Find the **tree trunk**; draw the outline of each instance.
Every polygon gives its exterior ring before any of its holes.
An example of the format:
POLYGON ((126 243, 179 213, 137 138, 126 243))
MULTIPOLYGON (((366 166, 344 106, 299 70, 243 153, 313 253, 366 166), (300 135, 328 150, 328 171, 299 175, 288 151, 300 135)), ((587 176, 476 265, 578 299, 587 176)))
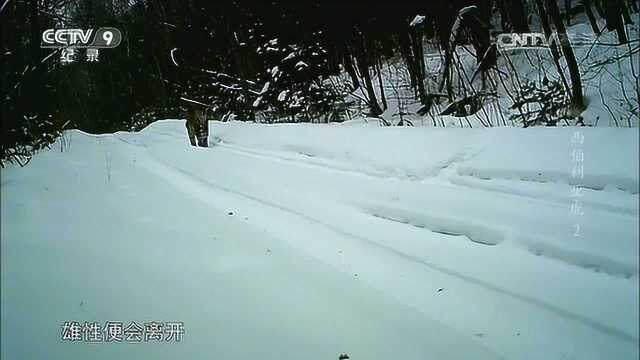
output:
POLYGON ((628 41, 623 20, 623 7, 622 0, 607 0, 605 3, 605 11, 607 26, 607 30, 614 30, 617 32, 619 41, 622 45, 628 42, 628 41))
POLYGON ((383 113, 382 111, 379 104, 378 104, 373 85, 369 71, 369 66, 366 52, 365 51, 365 40, 364 35, 360 34, 356 42, 355 46, 356 54, 355 52, 357 65, 361 75, 364 80, 364 84, 366 89, 369 102, 369 106, 370 110, 372 116, 377 116, 383 113))
POLYGON ((591 0, 582 0, 585 11, 588 18, 591 26, 593 30, 596 35, 600 35, 601 33, 600 29, 597 22, 594 12, 593 12, 591 0))
MULTIPOLYGON (((571 79, 572 91, 572 106, 576 112, 582 112, 585 107, 580 73, 578 64, 570 42, 569 42, 565 27, 560 14, 557 4, 555 0, 546 0, 546 3, 550 19, 553 21, 560 40, 560 45, 566 60, 571 79)), ((541 4, 541 0, 537 0, 540 6, 541 4)))
POLYGON ((423 35, 422 30, 418 29, 414 29, 410 33, 411 47, 413 55, 415 75, 416 87, 421 103, 425 105, 426 97, 426 92, 424 86, 424 81, 426 69, 424 63, 424 54, 422 42, 423 35))
POLYGON ((501 30, 504 32, 510 31, 507 20, 508 19, 507 10, 505 3, 501 0, 497 0, 497 5, 501 20, 501 30))
POLYGON ((603 7, 600 0, 595 0, 594 3, 596 10, 600 16, 602 18, 606 18, 606 15, 603 7))
POLYGON ((493 18, 493 12, 492 14, 494 4, 494 0, 487 0, 483 1, 481 1, 478 5, 480 10, 481 18, 481 19, 487 23, 487 25, 490 29, 493 28, 492 20, 493 18))
POLYGON ((619 0, 622 8, 622 13, 625 24, 629 25, 630 24, 634 24, 634 23, 631 17, 628 6, 625 4, 623 0, 619 0))
POLYGON ((382 79, 382 75, 381 71, 382 67, 379 61, 376 62, 376 63, 378 78, 379 87, 381 96, 381 100, 383 105, 383 110, 387 110, 388 106, 385 93, 382 79))
MULTIPOLYGON (((527 16, 525 11, 524 0, 500 0, 502 3, 502 10, 508 17, 510 21, 511 25, 511 31, 518 33, 526 33, 530 32, 527 20, 527 16)), ((504 18, 503 21, 504 24, 504 18)))
MULTIPOLYGON (((556 42, 549 43, 551 53, 554 60, 554 63, 564 86, 568 92, 570 88, 560 61, 561 57, 556 42)), ((552 35, 552 30, 549 21, 548 15, 542 0, 538 0, 536 1, 540 16, 541 22, 542 27, 546 38, 550 39, 552 35)))
POLYGON ((343 63, 345 67, 346 72, 348 73, 352 81, 353 87, 354 90, 359 88, 360 84, 358 76, 352 60, 351 54, 345 49, 343 57, 343 63))
POLYGON ((248 120, 252 121, 255 120, 255 113, 249 97, 248 78, 246 68, 246 63, 242 61, 247 59, 246 58, 245 54, 242 54, 244 49, 237 34, 234 34, 234 45, 232 50, 239 76, 241 80, 241 86, 243 97, 243 113, 244 120, 248 120))

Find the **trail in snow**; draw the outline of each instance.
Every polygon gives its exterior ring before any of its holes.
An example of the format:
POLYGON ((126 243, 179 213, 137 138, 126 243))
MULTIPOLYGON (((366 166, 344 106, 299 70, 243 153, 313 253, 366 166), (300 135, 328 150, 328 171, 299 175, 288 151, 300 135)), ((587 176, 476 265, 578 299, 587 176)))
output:
MULTIPOLYGON (((638 195, 614 189, 619 178, 626 187, 637 182, 626 170, 609 163, 595 163, 593 169, 614 184, 601 191, 585 190, 584 238, 572 239, 569 186, 558 178, 544 184, 505 179, 478 180, 457 171, 461 166, 480 168, 490 152, 503 175, 512 162, 494 154, 496 133, 466 132, 455 135, 440 131, 444 141, 419 132, 361 129, 362 138, 346 127, 257 127, 231 124, 212 127, 223 142, 206 150, 187 146, 182 121, 165 121, 152 126, 141 133, 97 137, 75 132, 68 150, 41 153, 26 169, 10 169, 2 174, 2 333, 11 338, 12 347, 2 346, 2 357, 22 353, 38 358, 49 350, 59 358, 133 356, 244 359, 302 357, 312 359, 335 358, 340 351, 360 359, 415 358, 488 359, 637 358, 638 279, 638 195), (183 320, 189 332, 184 344, 103 346, 60 343, 56 331, 63 320, 110 320, 183 320), (8 330, 21 324, 41 330, 42 346, 28 346, 8 330), (415 151, 399 159, 407 148, 415 151)), ((623 156, 623 146, 637 146, 637 135, 591 133, 593 137, 616 139, 611 156, 623 156)), ((553 134, 539 146, 561 148, 569 133, 553 134)), ((554 175, 566 162, 552 164, 539 170, 554 175)), ((500 138, 520 136, 520 132, 500 131, 500 138)), ((543 165, 545 154, 529 161, 543 165)))
MULTIPOLYGON (((586 254, 582 254, 569 251, 565 251, 544 246, 544 242, 531 241, 529 250, 538 255, 545 255, 556 259, 565 261, 570 264, 587 267, 592 266, 599 266, 604 271, 613 275, 622 275, 627 278, 637 274, 637 268, 632 265, 628 266, 605 258, 599 258, 586 254)), ((322 226, 325 226, 334 231, 352 238, 371 243, 370 239, 347 232, 341 229, 336 229, 335 222, 321 221, 316 218, 312 218, 308 215, 291 209, 285 208, 278 204, 262 199, 255 198, 253 195, 241 194, 249 199, 260 202, 266 205, 275 207, 281 210, 290 212, 322 226), (329 225, 329 223, 334 223, 334 225, 329 225)), ((577 316, 568 311, 559 310, 567 316, 580 320, 587 324, 603 331, 631 342, 635 341, 635 337, 627 333, 621 332, 602 323, 595 322, 585 317, 577 316)), ((292 161, 297 166, 308 168, 309 164, 296 159, 292 160, 282 156, 277 156, 273 157, 251 151, 240 149, 237 146, 230 148, 234 153, 239 153, 241 158, 248 155, 255 158, 276 160, 279 162, 286 161, 284 162, 292 161)), ((494 238, 482 242, 497 244, 502 241, 505 235, 499 232, 492 234, 491 227, 481 229, 480 233, 485 233, 494 238)), ((328 170, 332 172, 337 171, 342 172, 342 169, 315 162, 312 166, 317 166, 320 171, 328 170)), ((451 225, 452 229, 468 227, 474 220, 466 220, 466 222, 451 225)), ((433 219, 432 224, 445 224, 450 220, 441 217, 433 219)), ((216 181, 216 174, 210 174, 209 181, 216 181)), ((558 310, 552 306, 542 303, 546 307, 554 311, 558 312, 558 310)), ((526 297, 515 293, 516 298, 528 300, 526 297)), ((230 149, 223 146, 216 148, 217 151, 230 149)), ((478 283, 483 282, 469 277, 463 277, 467 280, 471 279, 478 283)), ((234 159, 229 162, 243 162, 247 160, 234 159)), ((541 303, 531 298, 527 298, 533 303, 541 303)), ((407 257, 406 253, 401 252, 397 254, 407 257)), ((508 295, 514 295, 512 292, 504 292, 508 295)), ((438 208, 430 210, 432 212, 437 212, 438 208)), ((180 170, 183 174, 188 175, 184 170, 180 170)), ((220 186, 209 183, 204 182, 212 186, 220 186)), ((450 276, 452 270, 448 269, 449 273, 450 276)), ((347 171, 347 173, 355 173, 352 171, 347 171)), ((367 177, 372 175, 364 173, 367 177)), ((495 291, 495 286, 490 287, 495 291)), ((289 185, 283 187, 289 189, 289 185)), ((446 229, 441 232, 448 232, 446 229)), ((322 189, 317 189, 320 193, 322 189)), ((191 177, 196 175, 189 174, 191 177)), ((397 249, 393 249, 397 253, 397 249)))
MULTIPOLYGON (((566 317, 582 322, 599 330, 630 342, 639 340, 633 336, 606 325, 545 303, 533 298, 521 295, 508 290, 502 289, 490 283, 432 264, 391 247, 385 246, 342 229, 296 210, 288 208, 282 205, 252 195, 227 188, 215 184, 215 178, 211 178, 207 181, 192 173, 184 171, 178 166, 169 166, 160 159, 154 157, 154 161, 145 164, 155 164, 152 169, 158 176, 166 177, 177 186, 188 182, 188 186, 183 187, 183 191, 191 191, 195 188, 201 188, 198 197, 204 199, 215 199, 214 194, 208 193, 207 189, 211 187, 258 202, 259 204, 289 213, 341 235, 371 245, 378 246, 399 256, 419 263, 441 272, 484 287, 489 290, 498 292, 532 304, 566 317)), ((438 230, 437 227, 451 220, 444 218, 434 218, 430 221, 433 225, 414 224, 409 221, 398 220, 375 214, 371 215, 389 220, 405 223, 446 235, 457 236, 463 235, 453 233, 446 230, 438 230)), ((226 147, 222 146, 215 149, 225 151, 231 150, 235 153, 265 159, 292 161, 298 166, 306 167, 310 164, 297 160, 292 160, 285 157, 264 155, 244 149, 240 150, 236 147, 226 147)), ((492 234, 491 228, 486 228, 481 231, 492 235, 485 241, 477 240, 478 243, 489 245, 496 245, 504 240, 504 235, 498 232, 492 234)), ((620 265, 622 269, 617 272, 613 270, 612 275, 622 274, 628 278, 636 274, 638 270, 620 265)), ((565 260, 571 256, 564 257, 556 254, 554 250, 550 250, 548 255, 561 260, 565 260)), ((313 163, 312 165, 323 167, 331 171, 344 171, 338 168, 313 163)), ((464 225, 450 225, 452 229, 464 227, 464 225)), ((566 260, 571 264, 580 266, 581 264, 566 260)), ((543 251, 538 250, 537 256, 543 251)), ((598 263, 597 259, 592 263, 598 263)), ((371 174, 364 174, 371 177, 371 174)))
MULTIPOLYGON (((490 221, 474 220, 481 215, 478 210, 470 211, 465 210, 466 205, 462 203, 458 213, 454 214, 450 212, 452 198, 460 198, 459 193, 469 193, 468 189, 451 187, 451 184, 436 181, 426 184, 431 188, 441 188, 446 185, 445 192, 448 196, 443 199, 443 205, 437 207, 430 203, 429 209, 416 212, 412 210, 372 203, 368 198, 365 204, 360 204, 364 211, 380 217, 394 219, 428 228, 431 230, 450 234, 465 235, 474 241, 487 244, 497 244, 511 237, 520 237, 519 242, 530 248, 537 254, 547 254, 552 257, 575 265, 595 268, 616 275, 629 277, 638 272, 635 263, 627 264, 616 259, 605 256, 594 255, 584 251, 578 247, 570 251, 563 251, 551 245, 548 240, 541 239, 536 234, 535 224, 528 224, 529 232, 520 229, 518 234, 513 234, 513 230, 496 224, 496 218, 486 219, 490 221)), ((343 169, 316 161, 310 164, 294 158, 278 155, 261 154, 235 146, 230 149, 241 154, 259 158, 281 161, 292 161, 296 164, 304 167, 313 166, 341 171, 343 169)), ((546 211, 557 213, 560 223, 568 218, 559 204, 565 205, 570 202, 556 199, 554 206, 549 207, 547 202, 527 199, 527 203, 533 201, 550 209, 546 211)), ((450 160, 449 164, 472 158, 481 151, 476 151, 471 155, 457 154, 450 160)), ((627 219, 628 225, 629 236, 633 236, 633 217, 627 217, 621 214, 621 220, 627 219)), ((508 209, 499 216, 506 225, 509 221, 507 216, 512 212, 508 209)), ((414 193, 418 192, 436 192, 425 187, 413 189, 414 193)), ((503 200, 515 201, 519 201, 518 197, 508 196, 502 196, 503 200)), ((348 170, 349 173, 376 176, 369 173, 362 173, 357 170, 348 170)), ((637 244, 631 243, 633 251, 637 244)), ((310 189, 312 193, 321 189, 310 189)), ((211 179, 215 178, 215 174, 211 173, 211 179)), ((595 207, 599 211, 607 215, 608 211, 600 211, 595 207)), ((527 198, 534 198, 532 194, 527 198)), ((471 189, 477 191, 482 189, 471 189)), ((352 200, 351 205, 355 205, 352 200)))

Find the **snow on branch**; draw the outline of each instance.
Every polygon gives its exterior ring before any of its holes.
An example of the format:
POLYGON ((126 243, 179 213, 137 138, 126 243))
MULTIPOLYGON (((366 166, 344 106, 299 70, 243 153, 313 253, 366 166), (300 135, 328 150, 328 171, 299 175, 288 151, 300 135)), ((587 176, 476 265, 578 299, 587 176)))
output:
POLYGON ((422 15, 416 15, 409 25, 411 27, 415 27, 424 24, 426 17, 422 15))

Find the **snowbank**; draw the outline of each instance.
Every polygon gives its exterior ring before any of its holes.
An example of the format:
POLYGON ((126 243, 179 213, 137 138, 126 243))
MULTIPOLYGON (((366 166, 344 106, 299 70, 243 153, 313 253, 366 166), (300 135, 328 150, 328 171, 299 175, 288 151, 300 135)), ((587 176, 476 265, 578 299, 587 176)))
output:
POLYGON ((227 124, 214 122, 211 133, 228 145, 234 145, 286 154, 295 153, 309 157, 309 161, 321 162, 342 168, 348 168, 382 176, 399 176, 414 179, 422 179, 436 175, 446 168, 456 164, 456 175, 471 176, 486 180, 503 179, 579 184, 592 189, 617 188, 634 194, 638 193, 639 159, 637 155, 639 131, 632 129, 561 128, 557 129, 540 128, 530 129, 505 128, 493 129, 458 129, 388 128, 374 127, 379 123, 371 118, 366 124, 372 126, 364 129, 349 122, 343 126, 336 126, 283 124, 268 126, 237 122, 227 124), (584 160, 584 178, 573 177, 574 159, 582 151, 584 160))

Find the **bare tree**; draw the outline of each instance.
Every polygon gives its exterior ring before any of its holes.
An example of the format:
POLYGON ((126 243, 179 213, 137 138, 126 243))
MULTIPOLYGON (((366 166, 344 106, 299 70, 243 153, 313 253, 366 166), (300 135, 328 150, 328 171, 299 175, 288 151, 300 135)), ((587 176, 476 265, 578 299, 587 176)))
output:
POLYGON ((545 0, 544 4, 542 0, 536 0, 541 18, 545 17, 552 21, 555 26, 556 32, 558 36, 561 48, 565 58, 571 80, 572 96, 572 108, 573 112, 578 113, 582 112, 585 107, 580 73, 578 64, 566 31, 566 28, 562 20, 559 9, 555 0, 545 0))
POLYGON ((378 102, 369 70, 369 64, 366 49, 366 38, 360 33, 355 43, 355 52, 358 69, 364 81, 364 85, 366 89, 371 115, 377 116, 383 113, 378 102))

